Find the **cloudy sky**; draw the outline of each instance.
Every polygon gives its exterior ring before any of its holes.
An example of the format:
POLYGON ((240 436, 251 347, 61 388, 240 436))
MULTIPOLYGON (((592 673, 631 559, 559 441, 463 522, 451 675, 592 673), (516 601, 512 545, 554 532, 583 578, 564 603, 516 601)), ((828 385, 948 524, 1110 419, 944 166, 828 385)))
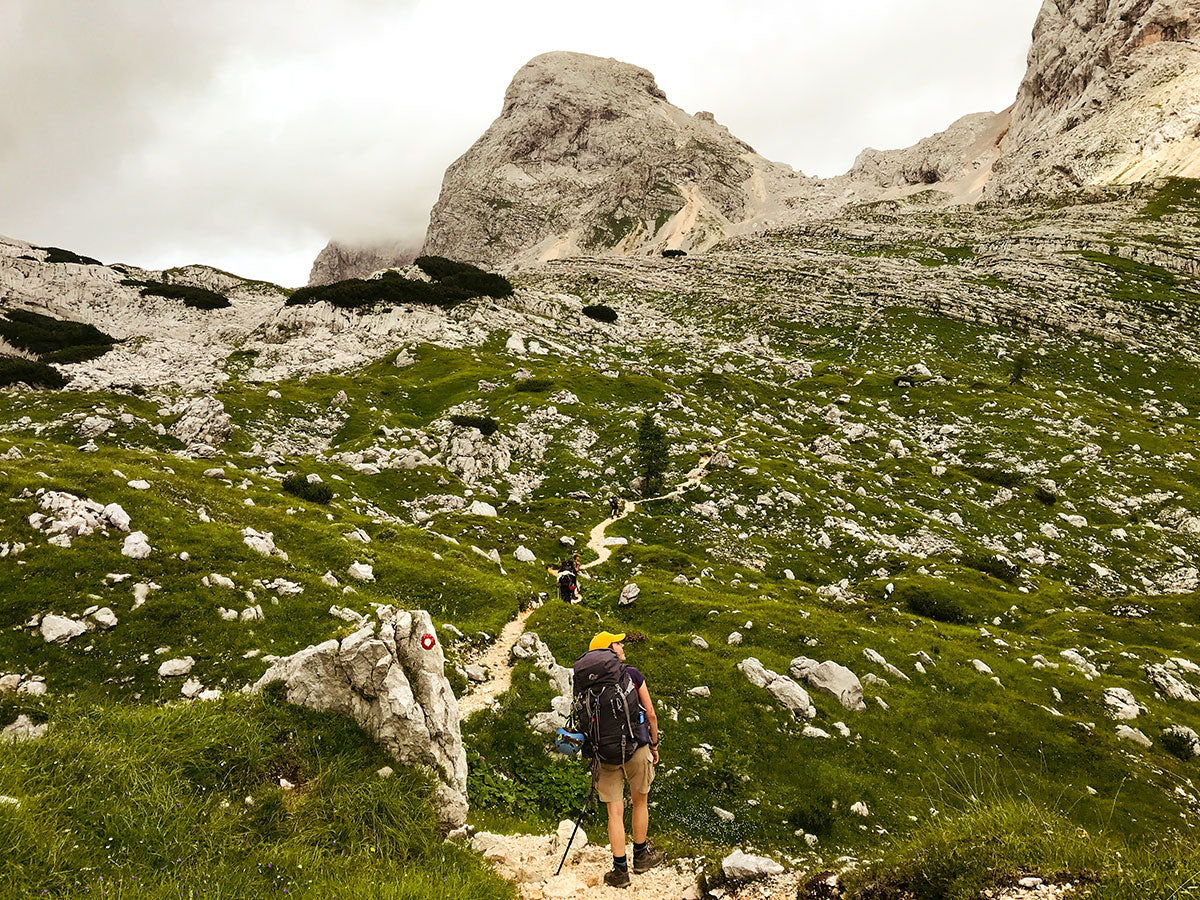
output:
POLYGON ((969 112, 1004 109, 1015 97, 1040 0, 695 0, 686 4, 619 0, 593 4, 520 0, 0 0, 0 234, 150 268, 201 262, 291 286, 305 283, 313 257, 331 236, 350 241, 421 239, 444 170, 496 118, 510 76, 528 59, 547 50, 568 50, 610 56, 648 68, 672 102, 690 112, 706 109, 764 155, 816 176, 843 173, 863 147, 905 147, 969 112))

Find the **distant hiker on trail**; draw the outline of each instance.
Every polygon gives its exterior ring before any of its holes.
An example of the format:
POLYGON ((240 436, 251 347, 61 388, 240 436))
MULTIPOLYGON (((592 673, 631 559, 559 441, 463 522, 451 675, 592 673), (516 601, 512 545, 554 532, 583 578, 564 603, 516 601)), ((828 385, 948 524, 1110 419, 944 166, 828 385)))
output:
POLYGON ((557 581, 560 597, 565 603, 574 604, 579 602, 577 573, 571 560, 563 564, 557 576, 557 581))
POLYGON ((620 511, 620 501, 615 495, 609 499, 610 513, 610 518, 617 518, 620 511))
POLYGON ((630 885, 629 867, 624 831, 624 782, 629 781, 632 805, 633 873, 641 874, 661 863, 666 856, 648 841, 648 796, 658 760, 659 733, 656 714, 642 672, 625 664, 624 635, 601 632, 592 639, 589 649, 574 665, 574 718, 585 737, 584 753, 592 757, 596 793, 607 806, 610 847, 614 858, 613 869, 604 876, 605 883, 618 888, 630 885))

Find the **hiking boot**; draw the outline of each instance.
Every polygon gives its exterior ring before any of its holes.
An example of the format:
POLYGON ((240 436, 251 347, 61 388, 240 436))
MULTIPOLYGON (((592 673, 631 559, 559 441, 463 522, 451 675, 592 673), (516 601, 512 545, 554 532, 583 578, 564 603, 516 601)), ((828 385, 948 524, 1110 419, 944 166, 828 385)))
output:
POLYGON ((665 853, 657 849, 648 841, 644 852, 640 854, 635 852, 633 858, 633 871, 637 874, 641 874, 661 864, 665 859, 665 853))
POLYGON ((614 887, 628 887, 631 881, 628 868, 615 868, 605 874, 603 879, 606 885, 614 887))

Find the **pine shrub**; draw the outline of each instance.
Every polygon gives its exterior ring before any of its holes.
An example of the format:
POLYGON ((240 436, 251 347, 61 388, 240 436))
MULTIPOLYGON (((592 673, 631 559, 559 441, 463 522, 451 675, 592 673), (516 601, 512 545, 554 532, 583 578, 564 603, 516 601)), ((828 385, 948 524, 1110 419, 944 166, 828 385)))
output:
POLYGON ((482 416, 458 415, 453 415, 449 417, 451 422, 458 426, 474 428, 480 432, 485 436, 489 436, 495 433, 498 427, 497 421, 493 418, 482 416))
POLYGON ((42 362, 12 357, 4 358, 0 357, 0 386, 9 386, 23 383, 34 387, 63 388, 68 380, 56 369, 42 362))
POLYGON ((122 285, 141 287, 141 296, 159 296, 164 298, 181 300, 187 307, 204 310, 227 308, 231 306, 230 300, 224 295, 208 289, 182 284, 124 279, 122 285))
POLYGON ((958 599, 947 591, 941 591, 930 585, 908 583, 899 585, 895 593, 895 599, 915 614, 948 624, 965 624, 971 622, 971 617, 958 599))
POLYGON ((309 482, 306 475, 299 473, 292 473, 285 477, 282 483, 283 490, 301 499, 320 504, 327 504, 333 499, 333 491, 330 486, 322 482, 309 482))
POLYGON ((37 355, 45 361, 62 362, 76 362, 97 357, 108 351, 116 341, 110 336, 87 324, 59 319, 23 310, 10 310, 0 315, 0 337, 15 347, 37 355))
POLYGON ((583 315, 600 322, 611 323, 617 321, 618 315, 616 311, 607 305, 599 304, 587 305, 582 308, 583 315))

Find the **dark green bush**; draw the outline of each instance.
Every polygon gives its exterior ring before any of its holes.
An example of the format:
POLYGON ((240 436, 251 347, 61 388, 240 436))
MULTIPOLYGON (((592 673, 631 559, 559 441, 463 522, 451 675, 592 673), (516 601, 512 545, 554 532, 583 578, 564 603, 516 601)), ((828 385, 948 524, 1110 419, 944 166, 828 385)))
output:
POLYGON ((1057 502, 1058 498, 1056 494, 1044 486, 1039 485, 1035 491, 1035 496, 1038 501, 1048 506, 1053 505, 1057 502))
POLYGON ((971 617, 957 597, 946 591, 942 591, 932 586, 921 584, 908 583, 899 585, 896 590, 894 599, 915 614, 949 624, 964 624, 971 622, 971 617))
POLYGON ((451 415, 449 420, 459 426, 475 428, 485 436, 489 436, 497 431, 498 425, 497 421, 493 418, 481 416, 455 415, 451 415))
POLYGON ((65 249, 54 247, 40 247, 36 248, 46 251, 47 255, 44 261, 48 263, 72 263, 93 266, 101 266, 104 264, 96 259, 80 255, 65 249))
POLYGON ((139 281, 131 279, 124 279, 122 285, 141 287, 141 296, 159 296, 164 298, 181 300, 188 307, 205 310, 221 309, 230 307, 231 303, 225 295, 203 288, 180 284, 149 281, 139 281))
MULTIPOLYGON (((115 339, 90 325, 55 318, 22 310, 10 310, 0 315, 0 338, 20 349, 48 358, 52 354, 89 348, 97 353, 82 358, 93 358, 112 348, 115 339)), ((51 361, 65 362, 80 361, 80 358, 64 358, 51 361)))
POLYGON ((540 378, 526 378, 515 383, 513 390, 530 393, 548 393, 554 386, 554 382, 552 379, 540 378))
POLYGON ((618 315, 616 311, 607 305, 599 304, 594 305, 587 305, 582 308, 582 314, 597 321, 609 323, 617 321, 618 315))
POLYGON ((292 473, 285 477, 282 483, 284 491, 302 499, 319 504, 327 504, 333 499, 333 491, 331 487, 323 482, 311 483, 307 480, 307 476, 301 473, 292 473))
POLYGON ((502 276, 488 272, 470 264, 458 262, 439 256, 422 256, 415 259, 415 264, 440 285, 467 291, 472 296, 486 296, 497 298, 509 297, 514 292, 511 283, 502 276))
POLYGON ((112 349, 113 345, 109 344, 98 344, 100 345, 81 346, 68 348, 43 355, 40 360, 48 363, 69 364, 87 361, 98 358, 112 349))
POLYGON ((1163 748, 1173 755, 1185 761, 1190 761, 1195 758, 1192 739, 1183 732, 1164 728, 1160 738, 1163 748))
POLYGON ((1011 582, 1015 581, 1020 575, 1020 570, 1018 566, 996 555, 966 554, 960 560, 961 564, 1004 581, 1011 582))
POLYGON ((684 257, 687 255, 685 251, 677 249, 662 250, 662 257, 667 258, 675 258, 684 257))
POLYGON ((67 380, 56 368, 41 362, 27 360, 22 358, 0 357, 0 386, 9 386, 22 383, 35 387, 60 388, 66 386, 67 380))
POLYGON ((381 304, 394 304, 411 303, 436 306, 449 309, 478 295, 460 287, 406 279, 394 272, 389 272, 377 279, 349 279, 327 285, 305 287, 297 290, 286 300, 287 305, 301 305, 319 302, 327 302, 336 307, 346 309, 359 309, 381 304))

